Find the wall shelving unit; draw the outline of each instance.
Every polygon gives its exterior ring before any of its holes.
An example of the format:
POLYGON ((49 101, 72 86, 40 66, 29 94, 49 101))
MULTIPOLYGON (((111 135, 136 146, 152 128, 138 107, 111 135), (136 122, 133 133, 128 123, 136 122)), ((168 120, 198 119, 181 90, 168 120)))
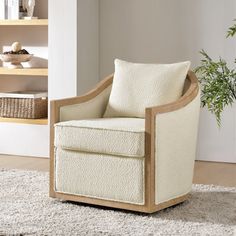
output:
MULTIPOLYGON (((22 69, 10 69, 4 66, 4 64, 0 62, 0 91, 35 90, 48 90, 48 70, 47 66, 48 56, 48 21, 47 17, 48 1, 39 1, 36 5, 35 11, 39 19, 27 20, 0 20, 0 54, 7 49, 15 41, 20 41, 25 49, 34 54, 34 63, 29 64, 22 69)), ((48 118, 38 119, 25 119, 0 117, 0 154, 20 155, 42 157, 48 157, 49 152, 48 149, 49 139, 48 134, 49 129, 48 118)))
POLYGON ((48 19, 36 19, 34 20, 0 20, 0 26, 48 26, 48 19))
POLYGON ((48 76, 48 69, 46 68, 32 68, 16 69, 9 69, 4 67, 0 67, 0 75, 15 75, 19 76, 23 75, 28 76, 48 76))
POLYGON ((25 124, 41 125, 47 125, 48 123, 48 119, 44 118, 45 119, 26 119, 10 118, 4 118, 0 117, 0 122, 14 123, 25 124))
MULTIPOLYGON (((6 67, 0 67, 0 77, 1 79, 1 75, 5 75, 26 76, 44 76, 42 77, 48 76, 48 68, 33 68, 13 69, 9 69, 6 67)), ((0 26, 48 26, 48 19, 37 19, 35 20, 0 20, 0 26)), ((24 119, 10 118, 6 118, 0 117, 0 122, 4 122, 17 123, 26 124, 47 125, 48 123, 48 119, 24 119)))
MULTIPOLYGON (((35 89, 48 90, 48 100, 72 97, 83 94, 91 89, 99 80, 99 24, 99 1, 83 1, 71 0, 69 5, 67 0, 44 0, 36 2, 34 15, 40 18, 37 20, 0 20, 0 51, 15 41, 21 42, 23 46, 27 46, 26 50, 35 55, 35 59, 44 59, 37 61, 43 64, 37 64, 39 68, 29 68, 21 70, 10 70, 0 67, 0 92, 12 89, 17 90, 26 88, 31 90, 35 89), (47 49, 50 44, 50 50, 47 49), (50 29, 48 32, 48 25, 50 29)), ((43 157, 49 157, 49 125, 47 119, 33 120, 33 124, 28 120, 2 118, 0 121, 0 154, 20 155, 24 156, 43 157)), ((29 67, 34 67, 33 60, 29 67)))

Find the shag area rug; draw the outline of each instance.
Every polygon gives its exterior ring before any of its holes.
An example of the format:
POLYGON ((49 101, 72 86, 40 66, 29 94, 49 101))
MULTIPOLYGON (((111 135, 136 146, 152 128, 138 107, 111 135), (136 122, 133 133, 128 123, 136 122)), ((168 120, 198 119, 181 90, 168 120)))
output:
POLYGON ((18 236, 23 235, 42 235, 72 236, 76 235, 81 236, 89 236, 112 235, 116 236, 123 235, 135 236, 174 235, 198 236, 199 235, 217 235, 221 236, 236 235, 236 188, 226 188, 218 186, 194 185, 190 199, 184 203, 150 215, 139 213, 134 213, 126 211, 109 209, 101 207, 96 207, 83 204, 77 204, 69 202, 64 202, 54 199, 48 198, 48 174, 41 172, 0 169, 0 235, 18 236))

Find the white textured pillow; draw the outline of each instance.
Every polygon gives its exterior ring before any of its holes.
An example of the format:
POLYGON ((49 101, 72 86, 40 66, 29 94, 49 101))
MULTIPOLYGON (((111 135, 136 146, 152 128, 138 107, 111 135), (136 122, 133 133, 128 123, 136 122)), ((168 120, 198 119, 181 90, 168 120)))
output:
POLYGON ((187 73, 190 66, 190 61, 172 64, 144 64, 132 63, 116 59, 115 62, 115 71, 111 93, 104 117, 136 117, 145 118, 145 108, 169 103, 175 101, 181 97, 187 73))

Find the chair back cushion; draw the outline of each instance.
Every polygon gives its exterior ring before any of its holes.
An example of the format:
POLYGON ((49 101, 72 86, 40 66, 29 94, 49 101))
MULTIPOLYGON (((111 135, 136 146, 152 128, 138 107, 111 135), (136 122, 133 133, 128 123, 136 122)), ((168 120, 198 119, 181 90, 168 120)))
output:
POLYGON ((115 62, 115 71, 111 93, 105 113, 103 117, 134 117, 145 118, 145 108, 165 104, 176 101, 182 95, 184 84, 190 65, 189 61, 171 64, 146 64, 132 63, 116 59, 115 62))

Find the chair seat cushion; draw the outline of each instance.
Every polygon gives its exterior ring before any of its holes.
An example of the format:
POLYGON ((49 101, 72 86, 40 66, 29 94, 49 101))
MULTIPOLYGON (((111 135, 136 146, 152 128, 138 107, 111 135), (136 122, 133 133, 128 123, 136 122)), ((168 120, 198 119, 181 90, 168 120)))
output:
POLYGON ((145 120, 137 118, 102 118, 101 119, 75 120, 62 122, 55 124, 55 146, 64 149, 73 150, 83 152, 87 152, 105 154, 109 154, 121 156, 136 157, 144 157, 145 153, 144 143, 145 137, 145 120))

